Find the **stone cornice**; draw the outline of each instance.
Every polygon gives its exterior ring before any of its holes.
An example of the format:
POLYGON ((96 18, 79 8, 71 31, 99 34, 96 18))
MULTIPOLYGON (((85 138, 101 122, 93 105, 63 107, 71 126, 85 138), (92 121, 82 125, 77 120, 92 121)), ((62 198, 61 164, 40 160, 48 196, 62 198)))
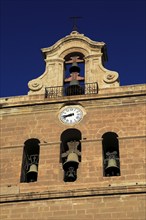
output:
MULTIPOLYGON (((145 96, 146 94, 146 84, 140 84, 138 85, 122 86, 115 88, 108 88, 99 90, 99 93, 97 94, 89 94, 74 96, 65 96, 54 98, 45 98, 45 96, 43 95, 34 95, 18 96, 12 97, 0 98, 0 107, 3 108, 13 107, 18 106, 16 107, 27 106, 31 106, 36 105, 61 103, 78 102, 90 100, 100 100, 120 98, 127 98, 141 96, 145 96)), ((142 102, 146 102, 143 100, 137 100, 137 103, 142 102)))
POLYGON ((116 196, 123 195, 138 194, 142 194, 146 193, 146 185, 143 183, 136 183, 132 185, 127 183, 127 185, 117 185, 115 186, 109 185, 106 187, 92 187, 79 189, 65 190, 57 190, 37 192, 21 193, 20 190, 19 186, 15 186, 17 193, 8 194, 4 194, 0 196, 1 203, 21 202, 31 201, 38 200, 60 199, 71 198, 75 198, 95 196, 116 196))

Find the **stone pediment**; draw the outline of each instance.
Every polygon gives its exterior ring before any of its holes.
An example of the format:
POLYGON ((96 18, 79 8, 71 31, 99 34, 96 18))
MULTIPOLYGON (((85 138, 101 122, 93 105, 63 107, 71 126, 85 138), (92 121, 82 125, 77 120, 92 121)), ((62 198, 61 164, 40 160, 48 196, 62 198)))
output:
POLYGON ((91 83, 96 82, 98 83, 99 91, 103 88, 115 87, 119 86, 118 77, 118 73, 114 71, 107 70, 104 66, 104 61, 105 63, 107 57, 106 50, 106 46, 104 42, 99 42, 93 41, 89 38, 73 30, 70 35, 66 36, 58 41, 53 45, 49 47, 41 49, 44 56, 44 59, 46 63, 46 68, 44 73, 39 77, 28 82, 28 86, 30 90, 28 94, 45 94, 45 87, 53 87, 58 86, 63 87, 64 81, 65 63, 69 62, 71 55, 79 56, 82 60, 85 66, 85 83, 91 83))
POLYGON ((96 47, 96 49, 100 49, 106 44, 103 42, 99 42, 93 41, 89 38, 85 36, 83 35, 85 34, 81 34, 75 31, 74 30, 71 34, 63 38, 56 42, 53 46, 45 48, 42 49, 42 51, 45 56, 45 57, 50 54, 51 55, 57 51, 59 56, 59 51, 61 56, 62 51, 64 51, 65 48, 68 48, 72 47, 72 43, 74 48, 75 46, 74 42, 76 42, 78 46, 79 43, 79 47, 84 46, 82 45, 86 46, 89 51, 93 48, 93 51, 96 47), (61 47, 66 47, 64 48, 61 47))

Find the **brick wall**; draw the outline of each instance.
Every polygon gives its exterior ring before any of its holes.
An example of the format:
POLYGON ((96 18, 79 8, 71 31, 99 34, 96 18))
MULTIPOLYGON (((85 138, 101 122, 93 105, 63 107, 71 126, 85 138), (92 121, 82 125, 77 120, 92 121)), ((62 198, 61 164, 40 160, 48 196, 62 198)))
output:
POLYGON ((88 219, 95 220, 110 220, 108 219, 115 220, 145 220, 146 213, 145 210, 145 204, 146 206, 145 199, 146 199, 145 195, 113 195, 111 196, 92 197, 76 198, 61 199, 53 200, 33 201, 35 202, 30 201, 26 202, 14 203, 3 204, 1 207, 1 219, 6 220, 36 220, 90 220, 88 219))
MULTIPOLYGON (((86 103, 83 103, 87 113, 83 120, 77 125, 73 127, 81 131, 82 135, 82 161, 80 164, 78 171, 78 177, 76 184, 98 183, 100 185, 107 184, 107 182, 113 182, 120 183, 128 181, 144 181, 145 177, 144 163, 145 157, 145 108, 144 104, 129 106, 131 105, 104 107, 97 108, 95 101, 94 105, 86 107, 86 103), (121 176, 109 178, 103 177, 102 160, 102 140, 101 138, 104 133, 110 131, 117 132, 119 138, 121 171, 121 176)), ((36 138, 40 140, 40 153, 39 168, 38 181, 46 184, 49 188, 55 185, 64 186, 65 182, 62 182, 63 174, 62 166, 59 162, 60 154, 60 136, 63 131, 69 128, 60 122, 57 116, 59 105, 57 109, 52 110, 54 105, 41 105, 38 110, 37 107, 25 107, 28 112, 23 112, 23 109, 15 108, 15 111, 20 112, 17 114, 4 115, 2 123, 1 142, 1 158, 3 166, 1 169, 1 184, 19 184, 22 160, 24 142, 30 138, 36 138)))
POLYGON ((1 164, 0 168, 1 192, 1 198, 3 202, 10 202, 2 205, 2 219, 61 219, 101 219, 135 219, 144 220, 144 196, 139 194, 145 192, 144 186, 146 177, 145 172, 145 104, 143 96, 115 97, 104 99, 99 96, 96 100, 95 97, 82 100, 78 99, 75 103, 79 103, 86 109, 86 114, 83 120, 78 124, 72 127, 81 131, 82 135, 81 143, 82 147, 81 154, 81 162, 77 171, 77 181, 69 183, 63 181, 63 170, 60 161, 60 139, 61 133, 69 127, 62 124, 58 118, 58 111, 63 105, 64 100, 59 102, 49 101, 36 104, 32 99, 30 104, 24 102, 12 103, 8 104, 2 109, 1 132, 1 164), (103 177, 102 144, 102 134, 110 131, 117 133, 119 142, 120 161, 121 175, 113 177, 103 177), (24 142, 30 138, 36 138, 40 140, 40 155, 38 171, 38 181, 33 183, 20 183, 23 150, 24 142), (76 196, 80 195, 80 198, 68 198, 73 196, 72 195, 76 196), (43 201, 36 201, 41 197, 43 201), (30 202, 28 198, 36 200, 30 202), (54 194, 59 196, 53 197, 54 194), (87 193, 89 197, 86 199, 87 193))

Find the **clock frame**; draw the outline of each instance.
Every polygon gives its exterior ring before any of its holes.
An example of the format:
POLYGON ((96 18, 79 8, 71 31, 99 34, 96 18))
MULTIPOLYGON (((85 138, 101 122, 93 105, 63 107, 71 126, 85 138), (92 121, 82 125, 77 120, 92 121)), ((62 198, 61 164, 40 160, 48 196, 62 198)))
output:
POLYGON ((82 106, 78 105, 67 105, 69 106, 64 106, 64 107, 60 109, 58 117, 59 117, 59 119, 63 124, 70 125, 78 124, 83 118, 86 113, 85 112, 84 108, 82 106))

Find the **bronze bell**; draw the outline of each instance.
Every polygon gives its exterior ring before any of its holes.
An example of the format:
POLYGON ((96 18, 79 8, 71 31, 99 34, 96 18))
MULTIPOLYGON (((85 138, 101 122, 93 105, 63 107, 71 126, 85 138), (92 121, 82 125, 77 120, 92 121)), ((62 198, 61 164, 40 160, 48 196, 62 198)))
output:
POLYGON ((78 168, 79 160, 78 159, 78 155, 76 153, 72 152, 68 154, 70 155, 67 156, 67 159, 63 165, 63 169, 65 170, 67 168, 71 165, 75 165, 73 166, 77 168, 76 169, 78 168))
POLYGON ((77 63, 78 62, 73 62, 72 65, 69 70, 70 73, 75 72, 81 73, 80 72, 80 68, 77 63))
POLYGON ((113 158, 112 158, 108 160, 108 164, 106 168, 105 167, 105 172, 106 176, 119 176, 120 174, 120 170, 118 165, 117 164, 117 160, 113 158))
POLYGON ((76 180, 77 176, 76 172, 77 174, 78 163, 79 165, 78 155, 76 153, 72 152, 67 156, 67 159, 63 165, 63 168, 65 172, 64 181, 72 182, 76 180))
POLYGON ((37 181, 38 168, 36 164, 32 164, 31 166, 30 164, 30 167, 26 175, 27 177, 27 182, 33 182, 37 181))
POLYGON ((84 88, 80 86, 79 81, 79 80, 83 80, 85 78, 80 76, 79 77, 80 68, 76 62, 73 62, 72 67, 71 65, 69 72, 70 70, 71 75, 70 80, 69 79, 70 83, 69 86, 65 89, 66 95, 79 95, 84 94, 84 88))

